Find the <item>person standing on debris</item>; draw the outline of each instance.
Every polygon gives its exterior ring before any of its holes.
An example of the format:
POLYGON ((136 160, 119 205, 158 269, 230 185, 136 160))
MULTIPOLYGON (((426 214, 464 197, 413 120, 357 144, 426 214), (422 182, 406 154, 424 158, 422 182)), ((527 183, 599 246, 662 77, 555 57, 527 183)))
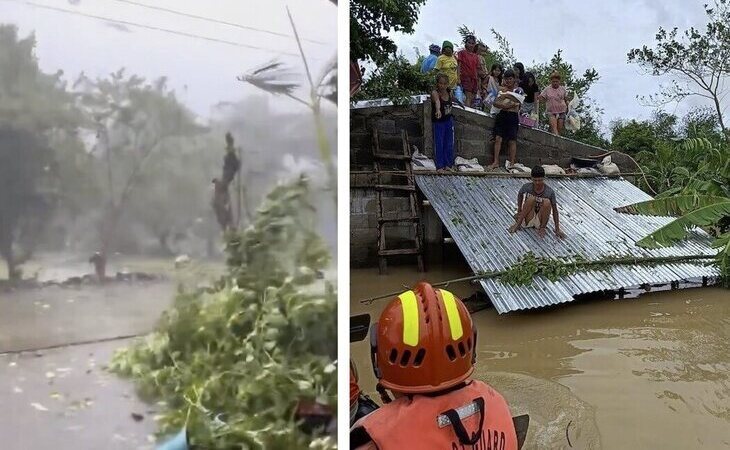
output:
POLYGON ((421 66, 421 73, 427 74, 431 72, 435 68, 440 52, 441 54, 441 49, 437 44, 433 44, 429 46, 429 50, 430 54, 425 58, 421 66))
POLYGON ((457 59, 454 56, 454 49, 453 44, 449 41, 444 41, 442 45, 442 54, 438 57, 435 68, 438 72, 447 75, 448 79, 448 86, 449 90, 453 90, 459 83, 459 68, 457 59))
POLYGON ((457 53, 457 57, 459 68, 460 83, 465 93, 465 102, 466 106, 472 107, 476 95, 479 91, 480 85, 479 72, 483 70, 481 63, 481 58, 476 50, 477 44, 475 36, 469 35, 464 40, 465 48, 457 53))
POLYGON ((494 132, 495 137, 494 148, 494 161, 489 165, 489 169, 496 169, 499 165, 499 158, 501 150, 502 142, 506 141, 508 146, 509 154, 509 161, 513 166, 516 162, 516 140, 519 127, 519 115, 520 103, 513 97, 509 94, 514 93, 516 88, 516 82, 515 73, 511 70, 507 70, 504 74, 502 87, 500 87, 500 93, 494 103, 495 107, 500 109, 495 119, 494 132))
POLYGON ((564 86, 561 85, 561 75, 556 71, 550 75, 551 84, 545 87, 538 97, 539 100, 546 102, 546 108, 552 134, 560 135, 564 129, 564 125, 568 106, 567 92, 564 86))
POLYGON ((436 77, 436 89, 432 91, 431 96, 432 123, 433 131, 434 158, 437 171, 442 171, 446 169, 452 170, 455 161, 454 146, 454 126, 453 117, 451 111, 454 99, 448 85, 449 81, 448 76, 440 72, 436 77))
POLYGON ((518 450, 517 435, 507 402, 498 392, 484 382, 471 378, 476 360, 476 342, 477 334, 466 306, 449 291, 433 288, 430 284, 422 282, 392 300, 384 309, 379 320, 371 329, 371 352, 374 372, 378 382, 377 388, 385 405, 355 422, 350 432, 351 448, 365 450, 392 450, 415 449, 432 450, 467 448, 518 450))
POLYGON ((509 233, 514 233, 523 227, 528 228, 537 228, 540 239, 544 237, 546 232, 546 228, 549 218, 552 212, 556 236, 562 240, 566 237, 565 233, 561 230, 556 198, 555 191, 544 183, 545 171, 542 166, 537 165, 532 168, 531 173, 531 182, 524 184, 518 192, 517 207, 517 212, 515 215, 515 222, 509 229, 509 233))

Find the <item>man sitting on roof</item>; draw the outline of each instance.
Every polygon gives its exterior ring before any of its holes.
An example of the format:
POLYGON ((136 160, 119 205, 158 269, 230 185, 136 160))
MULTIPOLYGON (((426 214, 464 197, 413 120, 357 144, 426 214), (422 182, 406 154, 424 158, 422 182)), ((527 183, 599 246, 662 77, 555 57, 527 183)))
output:
POLYGON ((566 237, 560 228, 559 217, 556 200, 555 191, 544 183, 545 171, 543 167, 538 165, 533 167, 531 171, 531 177, 532 181, 523 185, 519 191, 517 203, 517 214, 514 216, 516 221, 509 229, 509 233, 514 233, 520 229, 524 223, 525 228, 537 228, 539 238, 545 237, 546 228, 549 217, 552 211, 555 228, 555 235, 562 239, 566 237))

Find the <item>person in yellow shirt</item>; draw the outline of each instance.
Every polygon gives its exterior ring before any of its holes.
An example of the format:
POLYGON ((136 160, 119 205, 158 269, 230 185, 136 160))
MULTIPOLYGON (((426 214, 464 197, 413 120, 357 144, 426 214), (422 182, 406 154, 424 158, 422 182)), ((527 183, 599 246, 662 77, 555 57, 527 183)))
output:
POLYGON ((448 78, 448 86, 449 90, 453 90, 459 83, 459 75, 458 62, 454 55, 454 49, 453 44, 449 41, 444 41, 442 47, 442 53, 438 58, 434 69, 439 73, 445 74, 448 78))

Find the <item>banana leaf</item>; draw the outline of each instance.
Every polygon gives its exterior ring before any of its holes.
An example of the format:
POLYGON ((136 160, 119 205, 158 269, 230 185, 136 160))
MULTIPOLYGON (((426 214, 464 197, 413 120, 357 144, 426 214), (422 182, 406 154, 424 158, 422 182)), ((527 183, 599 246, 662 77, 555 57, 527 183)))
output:
POLYGON ((682 216, 698 209, 706 207, 717 203, 730 202, 730 199, 726 197, 699 195, 682 195, 671 197, 664 197, 615 208, 616 212, 635 215, 666 216, 682 216))
MULTIPOLYGON (((694 210, 680 217, 638 241, 637 245, 642 247, 655 248, 663 246, 668 246, 687 237, 687 230, 695 226, 709 226, 716 223, 725 216, 730 216, 730 199, 725 199, 725 201, 713 203, 694 210)), ((665 200, 673 200, 671 199, 664 199, 660 202, 669 203, 665 200)))

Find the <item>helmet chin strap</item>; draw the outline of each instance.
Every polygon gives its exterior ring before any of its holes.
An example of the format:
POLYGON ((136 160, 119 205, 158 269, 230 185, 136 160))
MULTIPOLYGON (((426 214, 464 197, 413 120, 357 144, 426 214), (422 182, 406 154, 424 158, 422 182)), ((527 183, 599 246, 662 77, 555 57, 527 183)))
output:
POLYGON ((392 402, 392 399, 386 389, 382 384, 378 382, 376 385, 376 390, 378 393, 383 404, 387 404, 392 402))

